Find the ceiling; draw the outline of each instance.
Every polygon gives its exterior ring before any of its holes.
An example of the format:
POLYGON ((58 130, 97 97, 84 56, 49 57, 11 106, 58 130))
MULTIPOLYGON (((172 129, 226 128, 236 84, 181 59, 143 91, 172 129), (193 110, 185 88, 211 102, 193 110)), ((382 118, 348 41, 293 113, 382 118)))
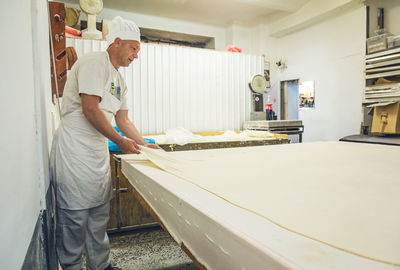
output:
MULTIPOLYGON (((289 14, 294 12, 306 4, 310 0, 103 0, 104 8, 116 9, 125 11, 175 19, 224 27, 231 25, 232 23, 251 24, 261 19, 266 20, 289 14)), ((64 2, 75 3, 79 3, 79 0, 67 0, 64 2)))

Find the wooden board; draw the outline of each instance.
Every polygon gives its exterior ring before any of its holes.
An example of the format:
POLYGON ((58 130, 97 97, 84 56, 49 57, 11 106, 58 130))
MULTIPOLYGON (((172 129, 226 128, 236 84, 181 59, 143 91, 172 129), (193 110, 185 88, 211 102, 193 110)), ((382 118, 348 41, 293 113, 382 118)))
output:
POLYGON ((252 140, 244 141, 235 141, 215 142, 211 142, 189 143, 184 145, 170 144, 159 144, 159 146, 167 152, 172 151, 179 151, 198 150, 211 149, 224 148, 245 147, 252 146, 269 145, 282 144, 286 144, 290 142, 287 136, 287 134, 279 139, 252 140))

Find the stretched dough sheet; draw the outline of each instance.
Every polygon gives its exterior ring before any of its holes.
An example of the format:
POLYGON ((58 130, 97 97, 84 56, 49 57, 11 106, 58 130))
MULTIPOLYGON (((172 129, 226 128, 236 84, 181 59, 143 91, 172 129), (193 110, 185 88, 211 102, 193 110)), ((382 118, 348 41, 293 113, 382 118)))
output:
POLYGON ((312 143, 226 149, 180 152, 167 152, 146 148, 141 149, 147 158, 159 167, 214 194, 231 203, 263 217, 288 230, 362 257, 393 265, 400 266, 400 147, 392 146, 339 142, 312 143))

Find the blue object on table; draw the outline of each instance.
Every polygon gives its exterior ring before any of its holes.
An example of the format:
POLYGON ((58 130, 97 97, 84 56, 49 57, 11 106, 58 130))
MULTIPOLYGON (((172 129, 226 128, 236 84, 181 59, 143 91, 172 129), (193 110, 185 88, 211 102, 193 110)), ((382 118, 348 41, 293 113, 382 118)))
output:
MULTIPOLYGON (((119 147, 115 143, 110 140, 108 140, 108 147, 110 152, 122 152, 119 147)), ((155 140, 153 139, 143 138, 150 144, 155 144, 155 140)), ((119 129, 117 126, 114 126, 114 127, 117 131, 118 132, 123 136, 125 136, 119 129)))

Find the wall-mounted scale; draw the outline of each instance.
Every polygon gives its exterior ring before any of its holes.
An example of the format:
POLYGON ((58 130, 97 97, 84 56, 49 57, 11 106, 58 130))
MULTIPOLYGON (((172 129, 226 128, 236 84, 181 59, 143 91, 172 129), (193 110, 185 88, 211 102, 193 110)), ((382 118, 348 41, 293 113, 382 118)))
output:
POLYGON ((87 29, 83 30, 82 32, 82 36, 83 38, 92 39, 102 39, 102 32, 101 32, 96 29, 96 15, 100 13, 103 8, 103 1, 101 0, 80 0, 80 6, 82 10, 87 16, 87 29))
POLYGON ((256 74, 251 77, 251 78, 249 82, 249 87, 252 93, 252 104, 251 119, 255 118, 259 119, 257 118, 265 119, 264 106, 263 98, 263 94, 268 92, 267 91, 268 83, 265 77, 261 74, 256 74))

